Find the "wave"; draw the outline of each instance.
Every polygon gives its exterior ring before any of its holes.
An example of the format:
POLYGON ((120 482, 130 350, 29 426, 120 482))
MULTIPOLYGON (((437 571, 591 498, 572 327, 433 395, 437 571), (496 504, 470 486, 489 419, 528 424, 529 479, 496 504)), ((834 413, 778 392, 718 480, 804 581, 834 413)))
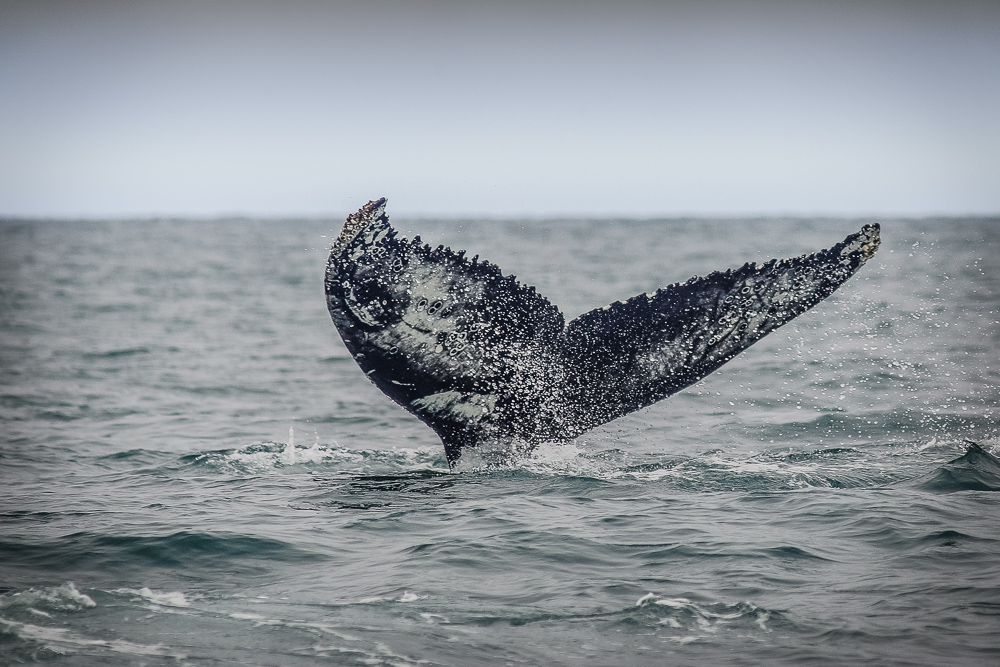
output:
POLYGON ((352 449, 335 445, 328 446, 317 443, 307 447, 298 447, 291 441, 287 443, 259 442, 237 449, 226 449, 187 455, 180 458, 181 463, 186 466, 204 467, 228 474, 251 474, 321 468, 355 472, 360 474, 381 472, 410 471, 416 469, 434 469, 447 472, 447 463, 442 447, 395 448, 390 450, 364 449, 352 449))
POLYGON ((181 531, 167 536, 127 536, 98 534, 83 532, 44 542, 0 540, 0 560, 9 564, 29 564, 34 568, 56 572, 77 571, 116 571, 121 573, 159 568, 184 569, 192 572, 241 574, 256 574, 267 570, 267 562, 304 562, 325 560, 324 556, 278 540, 260 537, 181 531))
POLYGON ((361 509, 395 505, 400 499, 376 496, 396 493, 425 494, 455 485, 456 479, 468 484, 486 477, 536 478, 560 485, 579 485, 629 483, 653 484, 652 488, 690 493, 715 492, 780 492, 814 488, 841 489, 888 488, 902 483, 937 492, 1000 489, 1000 461, 980 447, 972 448, 962 457, 941 465, 939 456, 955 449, 957 441, 931 439, 928 443, 898 442, 737 451, 713 447, 699 453, 683 455, 650 451, 632 451, 617 447, 597 450, 586 442, 541 445, 523 457, 497 464, 463 459, 454 471, 449 470, 442 447, 433 445, 386 449, 345 447, 335 443, 296 446, 292 432, 287 443, 262 441, 238 448, 199 452, 176 457, 166 452, 133 449, 93 459, 100 467, 138 466, 150 473, 188 476, 193 468, 205 473, 240 477, 307 473, 327 491, 339 487, 345 495, 324 504, 361 509), (924 474, 933 465, 934 473, 924 474))
POLYGON ((163 591, 153 590, 147 587, 139 589, 132 589, 124 588, 113 591, 115 593, 121 594, 150 603, 154 608, 163 607, 185 608, 190 606, 191 602, 183 592, 173 591, 163 591))
POLYGON ((0 641, 6 645, 7 657, 19 662, 44 660, 70 656, 88 656, 114 660, 114 655, 184 659, 185 647, 155 641, 179 636, 180 629, 208 626, 234 633, 289 630, 277 637, 295 637, 296 647, 318 657, 344 657, 346 651, 361 663, 410 664, 414 660, 398 655, 380 641, 371 641, 360 631, 343 627, 336 618, 388 614, 409 619, 434 633, 430 626, 463 628, 476 634, 478 628, 504 625, 515 628, 524 626, 607 627, 628 634, 639 632, 679 645, 708 640, 729 633, 761 641, 774 630, 793 627, 783 614, 747 601, 724 602, 648 593, 631 603, 605 610, 584 611, 540 609, 532 605, 504 610, 484 610, 474 605, 462 607, 436 596, 402 590, 394 594, 327 605, 332 617, 309 621, 287 615, 284 605, 218 608, 218 600, 189 599, 184 593, 154 590, 149 588, 79 591, 71 582, 58 587, 34 588, 15 594, 0 595, 0 641), (170 618, 156 615, 158 626, 174 630, 146 635, 137 641, 112 638, 115 633, 91 634, 92 622, 72 617, 88 612, 91 619, 111 614, 140 614, 149 619, 155 614, 171 614, 170 618), (304 649, 302 640, 313 643, 304 649))
POLYGON ((77 611, 97 606, 95 601, 89 596, 80 592, 72 581, 56 587, 30 588, 24 591, 16 592, 0 596, 0 612, 6 612, 19 608, 28 609, 41 616, 49 616, 50 612, 69 611, 77 611))
MULTIPOLYGON (((820 488, 876 488, 910 478, 913 474, 874 461, 884 454, 851 448, 835 448, 805 452, 765 452, 749 456, 713 450, 694 456, 634 454, 618 449, 591 452, 574 444, 541 446, 525 458, 499 466, 470 467, 449 473, 442 455, 435 452, 433 461, 442 467, 428 465, 427 452, 416 457, 398 452, 350 452, 350 465, 344 466, 335 458, 325 458, 314 467, 312 479, 320 486, 320 493, 301 503, 296 509, 319 509, 325 507, 360 510, 418 509, 428 503, 439 504, 463 497, 475 486, 486 484, 500 495, 515 487, 523 491, 526 483, 540 493, 594 494, 604 487, 642 485, 655 492, 707 493, 716 492, 770 492, 820 488), (356 457, 365 463, 358 471, 356 457)), ((264 460, 254 462, 262 468, 281 465, 282 449, 268 448, 264 460)), ((233 452, 218 463, 224 467, 235 465, 233 452)))
POLYGON ((837 447, 809 450, 768 451, 753 453, 732 453, 716 448, 691 456, 633 453, 616 448, 591 453, 575 444, 565 445, 543 445, 522 460, 500 469, 546 475, 585 477, 609 481, 655 482, 659 487, 695 492, 738 491, 750 492, 795 490, 813 487, 830 488, 866 488, 883 486, 906 479, 906 473, 885 464, 883 451, 873 448, 837 447))
POLYGON ((764 632, 772 632, 766 623, 783 617, 779 613, 764 609, 748 602, 740 602, 732 604, 720 603, 698 603, 683 597, 662 597, 649 593, 636 601, 636 607, 644 611, 645 615, 654 619, 657 625, 688 631, 688 634, 677 638, 680 643, 686 643, 714 634, 724 626, 732 626, 736 629, 758 629, 764 632))
POLYGON ((627 632, 652 629, 663 638, 682 644, 706 638, 723 631, 734 631, 743 635, 773 632, 768 623, 787 624, 782 614, 745 601, 733 603, 715 602, 700 602, 682 597, 671 597, 648 593, 637 600, 634 606, 607 612, 577 614, 539 611, 500 615, 481 614, 458 620, 453 614, 450 619, 442 614, 421 614, 429 623, 439 619, 445 623, 463 623, 487 627, 499 624, 518 626, 554 622, 585 623, 602 622, 620 626, 627 632))
POLYGON ((142 644, 119 639, 113 640, 97 639, 85 636, 68 629, 11 621, 0 619, 0 644, 7 644, 11 662, 38 662, 64 658, 69 654, 100 657, 102 664, 107 661, 107 652, 129 656, 148 658, 153 657, 172 658, 172 662, 186 659, 186 654, 159 644, 142 644))
POLYGON ((962 491, 1000 491, 1000 460, 975 442, 967 441, 967 448, 965 454, 945 464, 917 482, 918 488, 928 491, 947 493, 962 491))
POLYGON ((85 353, 81 356, 86 359, 111 359, 152 353, 148 347, 143 346, 139 347, 110 350, 102 352, 85 353))

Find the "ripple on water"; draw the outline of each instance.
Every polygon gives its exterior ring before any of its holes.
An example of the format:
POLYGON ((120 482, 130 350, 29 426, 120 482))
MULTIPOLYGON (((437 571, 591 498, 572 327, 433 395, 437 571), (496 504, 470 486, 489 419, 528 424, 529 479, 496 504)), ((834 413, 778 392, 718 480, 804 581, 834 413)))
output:
POLYGON ((260 574, 280 563, 297 563, 323 561, 325 555, 274 539, 245 535, 181 531, 172 534, 159 536, 117 535, 81 532, 50 540, 0 539, 0 556, 8 563, 31 563, 52 573, 78 572, 89 575, 101 572, 113 572, 122 578, 153 569, 186 570, 207 577, 238 574, 260 574))

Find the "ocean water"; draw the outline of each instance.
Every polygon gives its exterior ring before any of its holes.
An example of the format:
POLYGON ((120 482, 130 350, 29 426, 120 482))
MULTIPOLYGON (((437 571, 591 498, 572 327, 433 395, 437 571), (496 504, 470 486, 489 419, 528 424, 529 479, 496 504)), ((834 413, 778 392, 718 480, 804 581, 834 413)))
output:
MULTIPOLYGON (((689 389, 661 403, 500 469, 449 469, 436 436, 370 385, 346 351, 325 310, 322 280, 327 247, 341 227, 339 221, 3 221, 0 225, 0 664, 135 665, 712 665, 781 664, 1000 665, 1000 246, 1000 220, 884 220, 881 251, 836 294, 689 389)), ((729 220, 393 221, 406 234, 480 254, 544 293, 569 316, 697 274, 829 247, 867 221, 866 220, 729 220)))

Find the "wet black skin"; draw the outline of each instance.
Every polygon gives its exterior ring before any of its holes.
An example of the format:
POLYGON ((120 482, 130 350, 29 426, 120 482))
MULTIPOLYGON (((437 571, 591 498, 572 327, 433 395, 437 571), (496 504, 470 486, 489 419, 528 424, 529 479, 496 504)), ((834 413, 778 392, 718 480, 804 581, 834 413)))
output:
POLYGON ((468 448, 491 453, 485 458, 502 459, 544 442, 568 440, 596 426, 652 404, 699 380, 754 343, 831 294, 872 256, 879 243, 879 225, 869 225, 833 247, 813 254, 710 274, 591 311, 566 324, 557 307, 492 264, 464 258, 464 253, 398 237, 384 212, 385 200, 376 200, 349 217, 329 259, 325 284, 329 310, 344 342, 366 375, 387 395, 433 428, 443 441, 449 462, 454 465, 468 448))

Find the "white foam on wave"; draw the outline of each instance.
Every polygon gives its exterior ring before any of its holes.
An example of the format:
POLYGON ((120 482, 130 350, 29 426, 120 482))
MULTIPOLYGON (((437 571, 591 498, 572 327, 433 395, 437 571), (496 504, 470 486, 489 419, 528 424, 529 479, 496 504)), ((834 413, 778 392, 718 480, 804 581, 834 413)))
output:
POLYGON ((237 620, 264 621, 268 620, 262 615, 254 613, 234 612, 229 614, 230 617, 237 620))
POLYGON ((844 456, 810 458, 810 452, 804 450, 793 452, 789 450, 788 454, 802 454, 803 458, 796 459, 773 453, 748 453, 743 455, 713 452, 683 461, 675 466, 652 471, 631 473, 634 478, 645 481, 654 481, 673 478, 679 481, 698 481, 710 488, 716 481, 724 486, 739 485, 744 480, 757 484, 763 481, 769 488, 796 489, 834 486, 834 480, 851 481, 852 485, 872 479, 871 483, 883 483, 883 478, 873 479, 873 463, 870 456, 860 456, 860 452, 844 456))
POLYGON ((921 451, 921 452, 938 445, 938 441, 936 437, 932 437, 931 440, 917 448, 917 451, 921 451))
POLYGON ((345 458, 343 449, 336 447, 332 448, 317 444, 307 448, 296 448, 294 444, 287 444, 283 448, 271 447, 264 449, 253 446, 234 451, 224 456, 223 463, 243 469, 261 472, 296 465, 320 464, 341 461, 345 458))
POLYGON ((784 490, 847 485, 851 486, 891 482, 876 461, 885 453, 847 447, 828 450, 748 451, 729 452, 715 449, 693 456, 651 456, 615 450, 595 453, 586 451, 586 443, 544 445, 505 467, 543 475, 587 477, 609 481, 616 480, 647 482, 661 481, 710 490, 729 489, 747 484, 757 488, 765 487, 784 490))
POLYGON ((311 632, 317 631, 349 642, 362 642, 362 638, 342 631, 331 623, 271 618, 256 613, 242 612, 232 612, 227 615, 234 620, 251 622, 254 627, 281 627, 307 629, 311 632))
POLYGON ((515 460, 502 468, 516 470, 522 470, 541 475, 586 477, 605 480, 624 479, 633 479, 645 481, 653 481, 674 473, 667 469, 658 469, 638 471, 629 469, 632 457, 627 454, 618 457, 596 456, 586 450, 586 443, 542 443, 521 458, 515 460))
POLYGON ((15 607, 27 607, 37 614, 48 615, 36 608, 46 609, 50 611, 78 611, 83 609, 97 607, 96 602, 89 596, 79 591, 73 582, 69 582, 57 587, 34 588, 0 597, 0 609, 15 607))
MULTIPOLYGON (((503 470, 519 470, 541 475, 585 477, 604 480, 667 481, 687 486, 704 484, 706 488, 729 488, 745 480, 752 484, 784 489, 837 486, 842 482, 850 486, 891 482, 885 475, 872 476, 880 467, 873 463, 870 452, 849 448, 854 454, 811 452, 807 449, 782 451, 756 451, 728 452, 717 449, 686 457, 665 454, 661 457, 632 454, 624 451, 592 452, 586 442, 541 444, 523 455, 469 448, 453 470, 460 473, 503 470)), ((284 470, 318 469, 357 474, 389 474, 424 470, 447 471, 442 449, 439 445, 377 449, 351 449, 338 444, 324 445, 317 442, 307 447, 298 447, 290 431, 288 443, 263 442, 224 452, 212 452, 201 455, 197 459, 230 474, 277 474, 284 470)))
POLYGON ((442 615, 428 612, 424 612, 419 615, 428 622, 426 623, 433 624, 437 623, 442 624, 448 624, 449 622, 448 618, 442 615))
POLYGON ((934 436, 924 444, 904 449, 904 454, 912 451, 922 453, 932 450, 932 454, 939 451, 946 456, 958 456, 965 452, 970 443, 974 442, 995 455, 1000 454, 1000 439, 992 438, 984 438, 974 441, 964 437, 957 437, 949 438, 944 436, 938 437, 934 436))
POLYGON ((147 587, 139 589, 118 589, 113 592, 137 596, 157 606, 162 606, 182 608, 190 606, 190 602, 183 592, 166 592, 153 590, 147 587))
POLYGON ((21 639, 36 642, 54 652, 64 655, 78 653, 94 654, 95 649, 103 649, 127 655, 169 657, 179 660, 186 659, 187 655, 178 653, 169 648, 159 644, 149 645, 120 640, 108 640, 90 639, 73 632, 68 629, 13 622, 0 619, 0 624, 21 639))
POLYGON ((743 619, 750 620, 764 632, 772 632, 766 625, 770 613, 749 602, 741 602, 733 604, 720 603, 711 605, 702 605, 683 597, 669 597, 648 593, 637 600, 636 607, 652 606, 665 608, 671 610, 656 624, 673 629, 688 630, 688 634, 673 637, 679 644, 685 644, 717 633, 728 624, 743 619))
POLYGON ((521 470, 541 475, 564 476, 579 476, 603 478, 613 475, 617 466, 604 461, 596 460, 586 454, 585 449, 575 443, 542 443, 529 451, 520 453, 516 450, 505 450, 501 445, 492 449, 476 448, 466 449, 455 468, 455 472, 472 472, 506 470, 521 470))
POLYGON ((525 464, 552 467, 578 465, 581 456, 585 451, 573 443, 559 444, 551 443, 540 445, 532 451, 531 456, 525 460, 525 464))
POLYGON ((589 474, 593 472, 593 462, 583 456, 584 450, 574 443, 543 443, 532 450, 527 456, 512 463, 510 467, 540 474, 569 475, 589 474))
POLYGON ((308 447, 298 447, 291 438, 289 443, 256 443, 233 451, 205 453, 197 457, 197 461, 215 466, 225 472, 240 474, 250 473, 259 474, 275 473, 287 468, 333 468, 343 472, 370 472, 374 470, 405 471, 439 469, 443 461, 443 449, 438 446, 432 446, 378 450, 353 450, 336 444, 324 445, 317 442, 308 447))

